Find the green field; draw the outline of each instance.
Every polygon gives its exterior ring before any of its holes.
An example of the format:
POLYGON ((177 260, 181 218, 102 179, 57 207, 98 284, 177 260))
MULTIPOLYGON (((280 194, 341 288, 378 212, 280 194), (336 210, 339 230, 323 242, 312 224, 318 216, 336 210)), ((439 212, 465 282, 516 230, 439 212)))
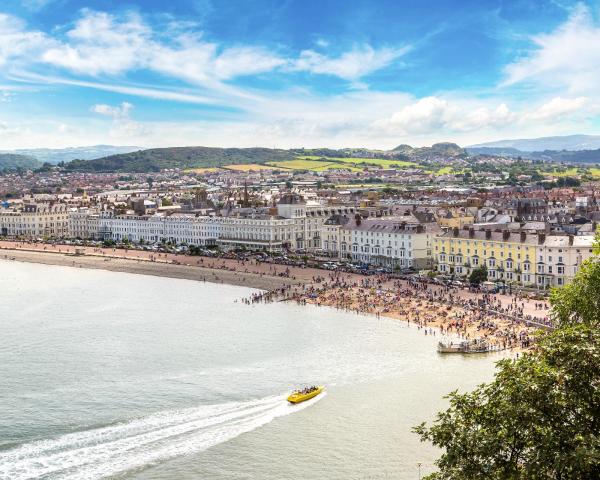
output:
POLYGON ((569 168, 563 171, 554 170, 547 172, 542 172, 542 174, 550 175, 558 177, 564 177, 569 176, 574 177, 579 175, 578 171, 579 169, 575 167, 571 168, 569 168))
POLYGON ((343 157, 327 157, 327 158, 315 156, 302 156, 298 159, 303 159, 316 161, 337 162, 337 163, 350 164, 360 169, 367 167, 377 167, 389 169, 390 168, 403 168, 412 167, 418 165, 413 162, 398 160, 367 158, 343 157))
POLYGON ((304 158, 299 158, 295 160, 272 162, 267 163, 269 166, 283 169, 298 170, 306 170, 319 172, 320 171, 328 171, 326 170, 345 168, 354 171, 358 171, 362 170, 351 165, 346 165, 335 162, 313 160, 304 158))

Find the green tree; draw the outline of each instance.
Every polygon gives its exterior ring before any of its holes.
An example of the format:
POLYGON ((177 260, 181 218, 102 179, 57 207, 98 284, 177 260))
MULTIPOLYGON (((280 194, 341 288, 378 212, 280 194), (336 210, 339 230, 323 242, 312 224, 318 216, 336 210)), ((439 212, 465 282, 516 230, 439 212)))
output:
POLYGON ((488 280, 488 275, 487 268, 483 265, 472 270, 472 271, 469 277, 469 282, 475 285, 479 285, 484 282, 488 280))
POLYGON ((571 285, 552 292, 553 315, 558 324, 558 329, 539 334, 537 348, 518 359, 500 361, 493 381, 465 394, 454 391, 449 395, 450 407, 439 415, 430 427, 424 423, 415 428, 422 441, 429 441, 444 450, 436 464, 439 470, 426 478, 438 480, 495 479, 500 480, 585 479, 600 478, 600 328, 600 259, 594 256, 582 266, 571 285))

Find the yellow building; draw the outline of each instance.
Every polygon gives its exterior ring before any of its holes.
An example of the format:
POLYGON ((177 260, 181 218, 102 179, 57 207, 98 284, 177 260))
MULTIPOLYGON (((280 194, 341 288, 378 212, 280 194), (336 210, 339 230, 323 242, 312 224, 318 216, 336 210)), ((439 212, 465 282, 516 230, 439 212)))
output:
POLYGON ((463 214, 457 215, 448 210, 445 214, 437 218, 437 221, 440 226, 444 228, 457 228, 462 229, 464 226, 473 224, 475 220, 474 216, 467 214, 463 214))
POLYGON ((434 253, 438 272, 445 274, 453 274, 459 277, 467 277, 475 267, 485 266, 488 271, 488 280, 493 281, 503 281, 527 286, 536 284, 536 253, 539 241, 544 242, 544 236, 536 234, 486 229, 481 231, 471 228, 453 228, 438 236, 434 240, 434 253))

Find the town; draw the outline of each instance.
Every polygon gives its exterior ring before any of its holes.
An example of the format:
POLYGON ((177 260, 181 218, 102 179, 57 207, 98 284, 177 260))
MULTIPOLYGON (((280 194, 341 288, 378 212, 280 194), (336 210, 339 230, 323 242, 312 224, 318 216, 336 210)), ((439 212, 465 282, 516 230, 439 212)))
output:
MULTIPOLYGON (((277 257, 291 256, 328 269, 349 268, 363 272, 375 271, 402 274, 424 274, 455 282, 485 281, 492 289, 516 288, 542 291, 569 283, 582 263, 592 255, 593 237, 600 214, 600 197, 595 179, 572 186, 552 186, 565 176, 550 177, 550 184, 537 184, 528 176, 519 178, 519 185, 496 182, 511 175, 502 171, 483 185, 475 185, 471 176, 452 174, 433 175, 415 167, 382 169, 365 166, 363 171, 336 169, 319 172, 307 170, 290 171, 274 167, 241 165, 231 169, 213 168, 190 170, 171 169, 153 173, 66 173, 56 167, 33 171, 5 173, 0 179, 5 191, 0 216, 0 234, 3 239, 100 245, 212 255, 222 252, 257 251, 277 257), (8 191, 6 186, 19 187, 17 195, 8 191), (483 276, 472 274, 483 270, 483 276)), ((486 163, 495 162, 495 169, 515 164, 514 160, 493 158, 486 163)), ((545 167, 549 172, 556 172, 557 166, 545 167)), ((561 166, 563 171, 577 168, 561 166)))

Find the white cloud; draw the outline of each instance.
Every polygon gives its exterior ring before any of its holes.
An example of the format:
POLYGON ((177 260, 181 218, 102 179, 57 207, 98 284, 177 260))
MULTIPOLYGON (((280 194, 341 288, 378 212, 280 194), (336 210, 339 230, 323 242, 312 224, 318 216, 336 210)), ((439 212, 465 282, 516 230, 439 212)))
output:
POLYGON ((53 43, 43 33, 35 31, 28 31, 22 21, 15 17, 5 14, 0 13, 0 67, 4 66, 10 61, 17 59, 22 59, 31 55, 35 55, 38 50, 44 46, 53 43))
POLYGON ((596 91, 600 78, 600 28, 596 25, 588 8, 580 3, 572 12, 568 20, 551 33, 538 35, 531 38, 534 45, 533 50, 528 54, 514 63, 508 65, 505 70, 506 78, 503 85, 507 86, 521 83, 539 85, 546 87, 565 89, 572 94, 589 93, 596 91))
POLYGON ((581 113, 585 114, 594 109, 588 98, 584 97, 568 98, 555 97, 532 112, 524 116, 524 120, 543 121, 557 121, 569 115, 581 113))
POLYGON ((150 31, 136 14, 128 14, 123 21, 119 21, 112 15, 102 12, 86 11, 71 30, 67 32, 68 41, 47 50, 43 53, 42 58, 46 63, 65 68, 73 72, 91 75, 108 74, 112 75, 122 73, 130 69, 143 65, 148 54, 147 48, 150 37, 150 31))
POLYGON ((130 118, 130 114, 133 108, 133 104, 123 101, 120 105, 114 106, 103 104, 97 104, 92 106, 91 111, 98 114, 112 118, 112 124, 108 135, 113 139, 128 139, 133 137, 144 136, 148 130, 143 123, 136 122, 130 118))
POLYGON ((259 46, 234 46, 224 48, 215 43, 203 40, 202 34, 183 25, 174 28, 170 26, 168 39, 145 23, 139 15, 132 13, 119 17, 108 13, 86 10, 66 35, 66 40, 45 50, 41 56, 44 62, 75 73, 95 76, 122 74, 130 70, 147 69, 194 84, 217 87, 223 82, 241 76, 254 75, 279 69, 290 71, 307 71, 317 74, 333 75, 348 80, 353 81, 387 66, 408 51, 408 47, 376 49, 369 45, 357 46, 337 57, 332 57, 310 50, 303 51, 298 58, 278 54, 259 46))
POLYGON ((431 134, 437 132, 449 133, 454 132, 465 132, 492 127, 503 127, 516 120, 516 115, 508 109, 507 105, 503 103, 495 107, 478 105, 469 100, 451 101, 437 97, 425 97, 403 107, 388 118, 376 121, 375 127, 405 135, 412 135, 431 134))
POLYGON ((518 110, 511 110, 506 103, 494 104, 494 100, 482 102, 463 98, 448 99, 437 97, 425 97, 407 104, 388 117, 377 120, 373 123, 374 128, 401 135, 432 135, 437 134, 453 136, 471 132, 513 131, 519 136, 524 128, 536 128, 563 123, 584 121, 592 114, 598 112, 598 106, 585 97, 567 98, 556 97, 538 106, 522 107, 518 110), (522 131, 515 131, 515 127, 522 131))
POLYGON ((105 104, 97 104, 93 106, 91 110, 96 113, 114 118, 114 119, 125 118, 129 117, 129 114, 133 107, 131 103, 126 102, 122 102, 119 106, 112 106, 105 104))
POLYGON ((337 57, 330 57, 311 50, 305 50, 301 52, 300 56, 293 64, 292 69, 311 72, 317 74, 326 74, 336 76, 348 80, 356 80, 375 71, 388 66, 394 61, 409 51, 409 47, 395 48, 387 48, 375 49, 369 45, 356 46, 351 50, 344 53, 337 57))

